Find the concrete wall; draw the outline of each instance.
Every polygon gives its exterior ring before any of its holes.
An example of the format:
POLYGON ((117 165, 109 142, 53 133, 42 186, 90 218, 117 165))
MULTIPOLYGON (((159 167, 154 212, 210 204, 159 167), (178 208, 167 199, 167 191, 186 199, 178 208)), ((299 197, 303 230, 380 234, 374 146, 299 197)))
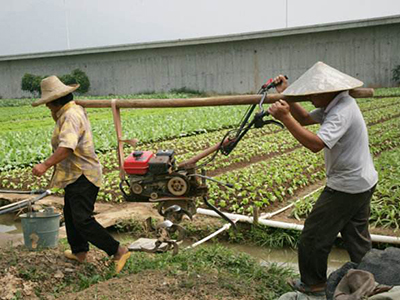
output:
POLYGON ((153 91, 157 92, 186 87, 190 89, 220 93, 251 93, 257 91, 263 81, 278 74, 287 74, 292 82, 317 61, 322 61, 338 69, 363 81, 367 87, 393 86, 391 79, 393 67, 400 64, 400 16, 356 22, 339 23, 335 24, 220 37, 124 46, 16 56, 0 57, 0 97, 5 98, 14 98, 30 95, 20 91, 21 77, 26 73, 41 75, 67 74, 77 67, 86 72, 91 82, 90 95, 126 94, 153 91))

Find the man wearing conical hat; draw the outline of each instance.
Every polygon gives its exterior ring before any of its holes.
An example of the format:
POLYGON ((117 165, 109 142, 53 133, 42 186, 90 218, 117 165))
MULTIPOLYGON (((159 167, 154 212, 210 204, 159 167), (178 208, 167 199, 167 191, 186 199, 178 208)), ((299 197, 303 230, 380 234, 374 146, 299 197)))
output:
POLYGON ((130 253, 126 247, 122 247, 93 217, 94 206, 102 179, 102 173, 101 166, 94 149, 91 127, 84 108, 74 103, 72 92, 78 88, 79 84, 69 86, 65 85, 54 75, 41 80, 41 98, 31 105, 36 106, 44 104, 50 109, 52 116, 56 123, 51 140, 53 154, 43 162, 34 166, 32 171, 35 176, 41 176, 50 168, 54 166, 54 171, 50 186, 65 189, 64 204, 64 214, 67 238, 72 250, 65 251, 65 257, 81 262, 85 261, 89 248, 89 242, 103 250, 116 261, 116 272, 120 271, 129 257, 130 253))
POLYGON ((356 101, 349 94, 349 90, 362 86, 362 82, 323 63, 318 62, 289 87, 284 76, 280 75, 275 80, 277 91, 288 97, 288 102, 280 100, 272 105, 269 109, 271 115, 282 122, 291 133, 301 144, 315 153, 324 149, 327 178, 326 186, 307 219, 300 239, 298 255, 301 280, 292 280, 288 283, 296 290, 307 293, 323 293, 326 285, 327 259, 338 233, 341 233, 352 262, 359 263, 363 257, 371 248, 371 241, 368 229, 368 221, 370 213, 370 200, 374 191, 378 178, 370 152, 367 129, 365 122, 356 101), (316 108, 309 113, 297 103, 290 101, 290 96, 307 96, 316 108), (316 134, 302 126, 317 124, 321 126, 316 134))

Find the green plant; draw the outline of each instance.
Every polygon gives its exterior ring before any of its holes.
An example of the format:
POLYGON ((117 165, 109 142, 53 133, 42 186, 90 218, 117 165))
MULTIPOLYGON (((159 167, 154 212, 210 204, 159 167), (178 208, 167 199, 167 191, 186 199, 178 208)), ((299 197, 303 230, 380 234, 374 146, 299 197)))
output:
POLYGON ((60 76, 60 79, 64 84, 69 85, 74 84, 78 84, 81 86, 76 90, 79 94, 83 94, 87 92, 89 92, 88 91, 90 87, 90 82, 88 77, 85 72, 79 69, 74 69, 71 74, 67 74, 62 76, 60 76))
POLYGON ((128 232, 132 234, 134 236, 139 236, 145 232, 146 230, 145 226, 143 221, 139 221, 133 218, 131 218, 131 219, 119 221, 114 225, 118 232, 128 232))
POLYGON ((100 275, 96 274, 95 275, 87 276, 83 274, 78 274, 79 282, 78 281, 79 287, 79 289, 82 290, 87 288, 105 279, 100 275))
POLYGON ((400 84, 400 65, 398 65, 392 69, 392 78, 394 82, 395 80, 395 83, 400 84))
POLYGON ((45 76, 37 76, 29 73, 25 73, 23 77, 21 83, 21 88, 23 91, 27 91, 32 93, 33 95, 38 96, 40 93, 40 83, 43 78, 45 78, 45 76))
POLYGON ((280 248, 289 247, 294 249, 297 248, 298 243, 301 231, 284 229, 277 228, 273 228, 262 225, 254 226, 252 230, 248 234, 251 242, 262 247, 276 248, 280 248))
MULTIPOLYGON (((79 69, 75 69, 69 74, 59 76, 59 78, 63 83, 67 85, 76 84, 80 84, 80 87, 76 91, 81 94, 85 93, 89 90, 90 86, 90 82, 88 76, 83 71, 79 69)), ((27 73, 22 77, 21 84, 21 88, 23 91, 27 91, 33 94, 35 97, 40 95, 40 85, 42 80, 47 77, 47 75, 43 76, 30 74, 31 73, 27 73)))

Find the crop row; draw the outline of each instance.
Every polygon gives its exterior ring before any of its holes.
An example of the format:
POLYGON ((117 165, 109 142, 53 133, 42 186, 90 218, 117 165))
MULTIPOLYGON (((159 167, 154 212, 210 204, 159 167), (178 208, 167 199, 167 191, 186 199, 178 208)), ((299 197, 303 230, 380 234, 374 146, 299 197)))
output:
POLYGON ((356 99, 358 105, 362 111, 366 111, 375 109, 379 109, 379 108, 388 106, 392 105, 396 105, 400 103, 400 98, 396 97, 389 97, 387 98, 362 98, 356 99))
MULTIPOLYGON (((237 125, 247 107, 205 107, 203 108, 181 109, 162 109, 154 110, 150 109, 128 110, 123 110, 122 114, 125 137, 139 137, 141 142, 145 143, 168 139, 212 131, 237 125)), ((24 111, 25 121, 5 122, 0 122, 0 127, 3 126, 0 136, 0 145, 3 150, 0 154, 0 170, 7 170, 22 166, 30 166, 48 156, 51 152, 48 142, 51 134, 53 123, 46 108, 42 107, 38 110, 37 118, 32 109, 24 111), (14 126, 19 126, 20 130, 12 130, 14 126)), ((115 147, 116 143, 114 127, 110 111, 98 109, 89 112, 92 124, 96 147, 99 152, 107 151, 115 147)), ((399 99, 384 100, 385 104, 374 109, 369 108, 365 113, 366 121, 378 122, 385 118, 392 117, 400 114, 399 99)), ((173 146, 175 148, 185 149, 190 152, 206 148, 206 143, 198 145, 193 144, 197 149, 173 146)), ((216 135, 212 142, 218 142, 222 137, 216 135)), ((16 109, 14 108, 2 108, 0 112, 6 109, 16 109)), ((311 107, 308 102, 305 107, 311 107)), ((362 99, 370 103, 368 99, 362 99)), ((21 110, 26 110, 25 106, 21 110)))
MULTIPOLYGON (((24 106, 20 107, 2 107, 0 110, 0 129, 19 130, 23 127, 29 127, 24 125, 35 119, 44 121, 46 125, 50 125, 48 121, 52 121, 47 108, 43 106, 35 108, 28 106, 24 106), (6 128, 4 123, 9 124, 6 128)), ((372 98, 366 99, 358 99, 358 102, 362 110, 366 110, 375 108, 396 103, 396 99, 380 99, 379 101, 372 98)), ((111 117, 108 109, 88 109, 89 114, 92 121, 111 117)), ((312 109, 311 103, 303 103, 303 106, 307 109, 312 109)), ((184 98, 188 94, 178 94, 177 96, 184 98)), ((0 100, 0 108, 2 103, 7 102, 7 100, 0 100)), ((165 95, 166 98, 169 95, 165 95)), ((125 112, 130 110, 124 110, 125 112)), ((398 98, 397 102, 400 101, 398 98)))
MULTIPOLYGON (((28 106, 22 107, 2 107, 0 110, 0 126, 1 132, 28 129, 37 128, 44 129, 44 127, 52 127, 54 123, 47 108, 43 106, 35 108, 28 106)), ((178 109, 174 109, 157 109, 135 110, 129 109, 122 110, 122 115, 123 119, 129 119, 145 115, 174 114, 174 113, 183 114, 192 108, 182 108, 178 109)), ((396 105, 400 104, 400 98, 386 98, 378 100, 370 99, 358 99, 359 106, 363 111, 374 110, 387 106, 396 105)), ((109 109, 96 108, 98 109, 91 108, 87 109, 89 117, 92 123, 95 124, 99 121, 105 120, 110 120, 111 115, 109 109)), ((303 106, 310 111, 312 107, 310 103, 303 103, 303 106)), ((242 112, 242 108, 235 108, 242 112)))
MULTIPOLYGON (((37 130, 19 131, 15 131, 3 133, 0 141, 1 147, 4 151, 0 156, 0 168, 4 170, 10 169, 17 166, 28 166, 47 157, 51 152, 48 142, 51 130, 48 128, 47 130, 41 129, 37 130), (30 140, 32 144, 27 144, 30 140)), ((154 139, 162 139, 166 136, 176 136, 178 132, 190 132, 186 118, 191 119, 190 114, 195 121, 212 119, 212 115, 219 115, 221 111, 202 109, 204 110, 188 110, 185 116, 185 120, 180 119, 180 124, 177 122, 178 118, 170 115, 155 115, 152 119, 152 115, 126 116, 127 122, 124 123, 125 127, 135 127, 136 131, 135 136, 141 136, 142 141, 154 139), (163 126, 163 123, 174 122, 174 126, 163 126), (126 124, 136 122, 136 126, 126 124), (155 128, 147 126, 150 122, 155 128), (214 114, 209 114, 211 110, 214 114)), ((209 136, 205 139, 199 138, 186 139, 170 141, 159 144, 159 148, 168 148, 185 149, 188 153, 187 157, 182 157, 183 160, 192 155, 195 150, 203 149, 220 141, 222 136, 219 131, 213 136, 209 136)), ((115 135, 112 120, 102 120, 101 125, 96 123, 93 129, 96 139, 96 143, 97 149, 104 151, 115 147, 115 135), (99 139, 101 142, 99 146, 99 139)), ((400 104, 388 107, 384 107, 379 110, 371 110, 365 113, 366 122, 375 122, 379 121, 383 118, 387 118, 400 114, 400 104)), ((203 122, 203 128, 199 129, 200 126, 196 126, 192 130, 199 132, 204 132, 208 130, 214 130, 219 127, 230 126, 233 120, 237 120, 237 113, 232 115, 231 110, 231 118, 227 118, 225 122, 203 122)), ((255 143, 253 149, 248 149, 245 151, 238 149, 244 156, 249 157, 249 152, 266 147, 262 141, 255 143)), ((250 139, 256 136, 264 135, 267 130, 277 130, 270 127, 265 130, 253 130, 248 134, 250 139)), ((283 140, 291 140, 290 136, 286 135, 283 140)), ((283 145, 279 140, 272 145, 283 145)), ((232 111, 242 113, 236 107, 232 111)), ((266 139, 275 139, 271 135, 266 139)), ((285 149, 275 149, 278 151, 285 149)))
MULTIPOLYGON (((216 143, 221 141, 226 132, 217 132, 213 135, 207 134, 206 138, 203 139, 200 135, 195 137, 191 137, 186 139, 182 139, 170 141, 162 141, 155 144, 158 148, 172 148, 185 149, 184 151, 191 153, 200 149, 204 149, 216 143)), ((393 99, 389 102, 390 106, 380 106, 373 110, 368 110, 364 112, 364 117, 367 123, 375 123, 386 120, 390 118, 398 116, 400 112, 400 98, 393 102, 393 99)), ((275 126, 271 125, 262 129, 253 129, 246 135, 245 140, 247 137, 251 138, 264 136, 267 134, 275 133, 282 130, 280 130, 275 126)))
POLYGON ((390 88, 385 88, 375 89, 374 97, 375 96, 400 96, 400 87, 392 87, 390 88))
MULTIPOLYGON (((236 183, 233 190, 222 188, 210 182, 210 191, 211 201, 221 208, 237 212, 251 213, 254 204, 265 210, 274 202, 287 200, 301 188, 320 180, 324 175, 322 154, 316 155, 300 147, 287 131, 270 126, 262 129, 251 130, 229 157, 220 156, 206 168, 213 174, 221 174, 217 178, 221 180, 236 183), (227 172, 230 165, 239 165, 244 162, 248 163, 245 168, 227 172), (259 156, 260 161, 255 163, 252 158, 259 156)), ((383 153, 380 157, 384 155, 386 151, 400 146, 400 120, 398 116, 398 105, 389 105, 393 102, 387 101, 388 105, 381 105, 377 109, 362 107, 364 111, 364 116, 369 126, 370 143, 372 152, 376 155, 383 153)), ((226 130, 203 134, 154 143, 143 144, 139 146, 144 150, 150 149, 154 150, 171 148, 177 150, 177 160, 181 161, 192 156, 208 146, 220 141, 226 130)), ((31 167, 15 169, 0 173, 0 188, 11 189, 34 189, 47 187, 51 173, 39 179, 35 178, 30 174, 31 167)), ((106 201, 121 201, 118 172, 116 168, 116 153, 114 149, 100 154, 100 158, 105 170, 105 182, 99 194, 99 198, 106 201)), ((376 225, 397 226, 389 215, 383 215, 376 219, 376 225)), ((399 215, 399 210, 386 201, 387 197, 381 197, 380 207, 390 206, 394 210, 390 214, 399 215)), ((19 137, 16 132, 15 145, 16 149, 23 149, 23 143, 17 144, 24 139, 19 137)), ((43 154, 50 150, 48 143, 43 143, 43 154)), ((390 194, 392 190, 384 188, 381 194, 390 194)), ((24 155, 26 151, 19 150, 16 155, 24 155)), ((31 155, 37 155, 33 149, 31 155)), ((318 127, 311 127, 314 132, 318 127)), ((115 134, 112 128, 113 140, 115 134)), ((38 141, 42 136, 37 136, 38 141)), ((131 150, 127 148, 127 153, 131 150)))
MULTIPOLYGON (((212 194, 214 199, 238 199, 239 194, 242 200, 238 200, 240 203, 232 208, 242 210, 245 205, 254 201, 258 206, 262 203, 269 204, 271 200, 271 195, 279 199, 279 193, 285 193, 286 190, 291 195, 305 182, 312 183, 315 178, 320 179, 324 177, 322 156, 313 154, 308 150, 301 148, 282 155, 277 155, 270 158, 268 160, 253 164, 246 168, 227 173, 216 177, 223 181, 240 182, 245 183, 250 190, 243 189, 243 185, 232 190, 222 189, 214 184, 212 184, 217 191, 212 194), (275 194, 267 194, 267 197, 263 197, 266 187, 271 187, 275 194), (243 197, 244 190, 246 194, 251 193, 251 198, 243 197), (243 202, 244 205, 239 204, 243 202)), ((374 126, 374 135, 371 146, 378 154, 400 146, 400 127, 398 126, 392 130, 386 131, 386 127, 392 128, 394 121, 399 122, 399 118, 383 126, 374 126)))
MULTIPOLYGON (((184 109, 183 114, 180 110, 168 111, 158 110, 157 113, 152 114, 147 110, 131 110, 124 115, 123 126, 125 136, 130 138, 135 137, 140 137, 141 142, 148 142, 187 135, 216 130, 226 127, 230 127, 243 113, 243 107, 215 107, 209 108, 184 109), (130 114, 135 114, 131 118, 130 114)), ((51 154, 51 150, 49 146, 48 147, 52 129, 51 127, 38 128, 16 131, 8 131, 0 133, 0 146, 3 151, 0 154, 0 170, 8 170, 20 166, 30 166, 51 154)), ((115 147, 116 143, 114 126, 110 112, 109 118, 93 122, 92 126, 96 148, 99 151, 106 151, 115 147)))
MULTIPOLYGON (((299 144, 287 130, 278 130, 274 127, 269 127, 250 131, 237 146, 235 150, 227 157, 220 155, 210 164, 206 167, 209 171, 223 168, 232 164, 252 161, 254 157, 263 157, 275 154, 283 153, 300 146, 299 144)), ((223 137, 226 132, 216 132, 212 134, 202 135, 176 140, 151 144, 156 145, 156 149, 170 149, 176 147, 179 151, 177 157, 179 161, 185 160, 204 149, 221 141, 221 137, 223 137)), ((369 125, 371 139, 374 139, 376 135, 381 136, 383 133, 387 135, 393 133, 389 129, 399 123, 399 118, 390 119, 382 124, 376 124, 395 115, 400 111, 398 108, 390 108, 386 107, 380 111, 370 111, 365 114, 365 119, 375 125, 369 125), (381 127, 386 129, 380 131, 381 127)), ((318 125, 308 127, 311 131, 315 132, 318 128, 318 125)), ((385 142, 389 143, 392 141, 388 140, 385 142)))
MULTIPOLYGON (((267 166, 257 175, 255 169, 257 165, 265 166, 266 165, 284 163, 293 156, 296 161, 296 153, 306 153, 298 156, 307 165, 313 164, 314 160, 310 163, 303 158, 310 157, 313 159, 318 159, 318 167, 314 167, 320 172, 319 168, 323 167, 323 161, 322 156, 315 155, 300 147, 287 131, 270 132, 265 128, 261 130, 251 131, 250 137, 242 141, 235 150, 229 157, 220 156, 212 163, 207 166, 206 170, 219 174, 231 169, 236 165, 240 167, 240 162, 250 162, 248 167, 231 172, 240 175, 232 182, 247 182, 248 178, 242 177, 241 172, 261 178, 266 182, 270 179, 270 170, 267 166), (260 162, 253 164, 252 157, 260 155, 260 162), (289 152, 283 155, 281 154, 285 152, 289 152)), ((373 153, 378 154, 384 151, 400 146, 400 133, 399 118, 395 118, 369 127, 371 148, 373 153)), ((100 198, 107 201, 122 201, 118 187, 119 181, 117 167, 116 150, 101 153, 99 157, 104 168, 105 180, 104 184, 99 195, 100 198)), ((2 188, 19 189, 34 189, 47 186, 50 174, 39 180, 35 178, 30 174, 31 168, 18 169, 0 173, 0 184, 2 188)), ((215 138, 222 132, 214 132, 194 137, 189 137, 161 143, 171 143, 171 145, 179 144, 182 140, 210 142, 210 137, 215 138)), ((291 186, 290 176, 288 180, 284 180, 286 186, 289 192, 285 192, 289 195, 297 190, 296 181, 293 181, 294 187, 291 186)), ((180 162, 189 155, 193 157, 194 153, 186 152, 181 156, 178 150, 177 160, 180 162)), ((146 145, 142 150, 153 149, 151 150, 162 149, 158 147, 160 143, 146 145)), ((243 196, 247 193, 251 193, 253 191, 246 191, 241 196, 245 204, 250 202, 254 199, 248 199, 243 196)), ((259 198, 257 203, 263 203, 268 200, 259 198)), ((232 195, 236 195, 241 192, 235 189, 232 195)), ((224 173, 220 179, 227 180, 224 176, 229 176, 224 173)), ((278 195, 273 196, 279 199, 278 195)), ((317 173, 319 178, 321 173, 317 173)), ((300 179, 295 180, 305 180, 304 178, 300 179)), ((219 195, 213 195, 214 198, 219 195)))
MULTIPOLYGON (((251 130, 239 144, 230 157, 219 156, 214 163, 215 168, 221 167, 218 162, 219 160, 223 164, 227 162, 234 162, 249 161, 252 156, 268 155, 273 152, 285 151, 294 147, 297 143, 287 131, 270 126, 262 129, 251 130)), ((8 138, 0 140, 0 143, 3 149, 11 148, 11 151, 5 151, 2 153, 4 162, 3 169, 10 169, 21 164, 18 162, 23 162, 27 165, 34 163, 36 156, 36 161, 45 158, 51 152, 50 147, 47 142, 37 143, 35 147, 26 147, 27 140, 33 140, 40 141, 43 137, 41 132, 32 131, 28 137, 20 132, 15 132, 8 138)), ((209 146, 221 141, 226 131, 217 131, 213 133, 204 134, 140 146, 147 149, 177 149, 178 155, 178 160, 185 160, 209 146)), ((396 115, 400 106, 386 107, 381 110, 374 110, 365 113, 365 118, 367 122, 375 123, 390 116, 396 115)), ((112 131, 112 140, 108 140, 111 144, 115 139, 112 131)), ((104 156, 109 161, 110 154, 106 153, 104 156)), ((113 166, 105 166, 110 169, 116 166, 115 162, 113 166)), ((396 121, 394 121, 392 126, 396 126, 396 121)), ((376 135, 370 132, 372 138, 376 135)), ((114 127, 111 123, 109 127, 114 127)), ((314 132, 316 128, 311 128, 314 132)))
MULTIPOLYGON (((400 228, 400 186, 398 180, 400 176, 400 148, 396 148, 383 153, 374 159, 375 167, 377 169, 379 176, 379 181, 375 192, 373 195, 371 202, 371 209, 370 224, 376 227, 393 228, 397 230, 400 228)), ((298 219, 307 217, 311 211, 320 193, 316 193, 295 203, 294 207, 292 210, 291 214, 298 219)))
POLYGON ((210 187, 210 197, 214 204, 222 208, 226 207, 227 210, 239 213, 248 212, 252 212, 252 204, 261 207, 267 207, 276 201, 283 201, 285 198, 293 196, 298 189, 306 186, 324 178, 323 161, 321 154, 316 155, 304 148, 299 148, 289 153, 271 158, 271 159, 252 164, 246 168, 223 174, 217 177, 218 180, 235 184, 233 189, 222 187, 213 182, 209 183, 210 187))
POLYGON ((383 152, 400 146, 400 118, 396 118, 370 127, 369 130, 369 136, 370 148, 372 155, 376 156, 383 152))
POLYGON ((371 203, 371 218, 370 220, 373 225, 377 227, 390 227, 398 229, 400 228, 400 186, 399 182, 400 174, 400 151, 398 147, 392 151, 382 153, 376 160, 376 167, 379 174, 379 182, 371 203))
MULTIPOLYGON (((250 169, 254 164, 250 164, 254 161, 254 157, 258 156, 262 164, 268 157, 270 161, 281 158, 283 152, 288 152, 288 156, 292 155, 300 147, 297 141, 293 139, 287 131, 283 131, 278 133, 247 139, 242 141, 231 155, 227 157, 220 155, 211 163, 204 168, 209 172, 214 173, 223 173, 233 168, 238 164, 240 169, 244 166, 239 163, 248 162, 250 169)), ((371 151, 376 154, 400 146, 400 127, 398 126, 400 119, 396 118, 385 122, 374 125, 369 128, 370 135, 371 151)), ((116 152, 114 151, 100 155, 102 163, 110 172, 106 172, 106 183, 104 189, 104 194, 110 197, 113 191, 118 190, 118 182, 119 184, 118 174, 115 170, 117 166, 116 157, 116 152)), ((194 155, 193 153, 187 152, 183 155, 177 155, 177 161, 180 162, 194 155)), ((155 147, 154 144, 149 144, 147 150, 168 149, 155 147)), ((201 135, 203 140, 207 140, 210 135, 214 136, 216 133, 201 135)), ((242 181, 247 179, 237 178, 234 182, 242 181)), ((243 169, 246 173, 247 167, 236 171, 240 173, 243 169)), ((264 177, 268 176, 269 172, 264 172, 264 177)), ((322 158, 320 158, 321 167, 323 162, 322 158)), ((239 193, 236 190, 234 194, 239 193)))

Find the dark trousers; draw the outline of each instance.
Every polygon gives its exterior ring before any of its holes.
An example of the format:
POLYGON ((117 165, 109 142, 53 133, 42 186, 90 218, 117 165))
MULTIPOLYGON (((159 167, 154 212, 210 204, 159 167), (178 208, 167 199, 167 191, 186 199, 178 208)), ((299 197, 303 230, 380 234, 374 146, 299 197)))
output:
POLYGON ((353 262, 359 263, 363 257, 371 248, 371 240, 368 228, 368 222, 370 214, 370 201, 375 187, 365 192, 357 194, 350 194, 333 190, 328 187, 326 187, 320 196, 311 213, 305 222, 304 228, 300 240, 298 254, 299 266, 302 282, 308 285, 322 284, 326 282, 327 265, 328 257, 338 233, 341 233, 343 239, 351 260, 353 262))
POLYGON ((109 256, 114 255, 117 251, 120 243, 114 239, 95 219, 93 216, 94 206, 99 189, 82 174, 74 183, 70 184, 65 188, 64 207, 64 216, 68 242, 70 245, 73 253, 86 252, 89 250, 89 242, 99 248, 105 251, 109 256))

